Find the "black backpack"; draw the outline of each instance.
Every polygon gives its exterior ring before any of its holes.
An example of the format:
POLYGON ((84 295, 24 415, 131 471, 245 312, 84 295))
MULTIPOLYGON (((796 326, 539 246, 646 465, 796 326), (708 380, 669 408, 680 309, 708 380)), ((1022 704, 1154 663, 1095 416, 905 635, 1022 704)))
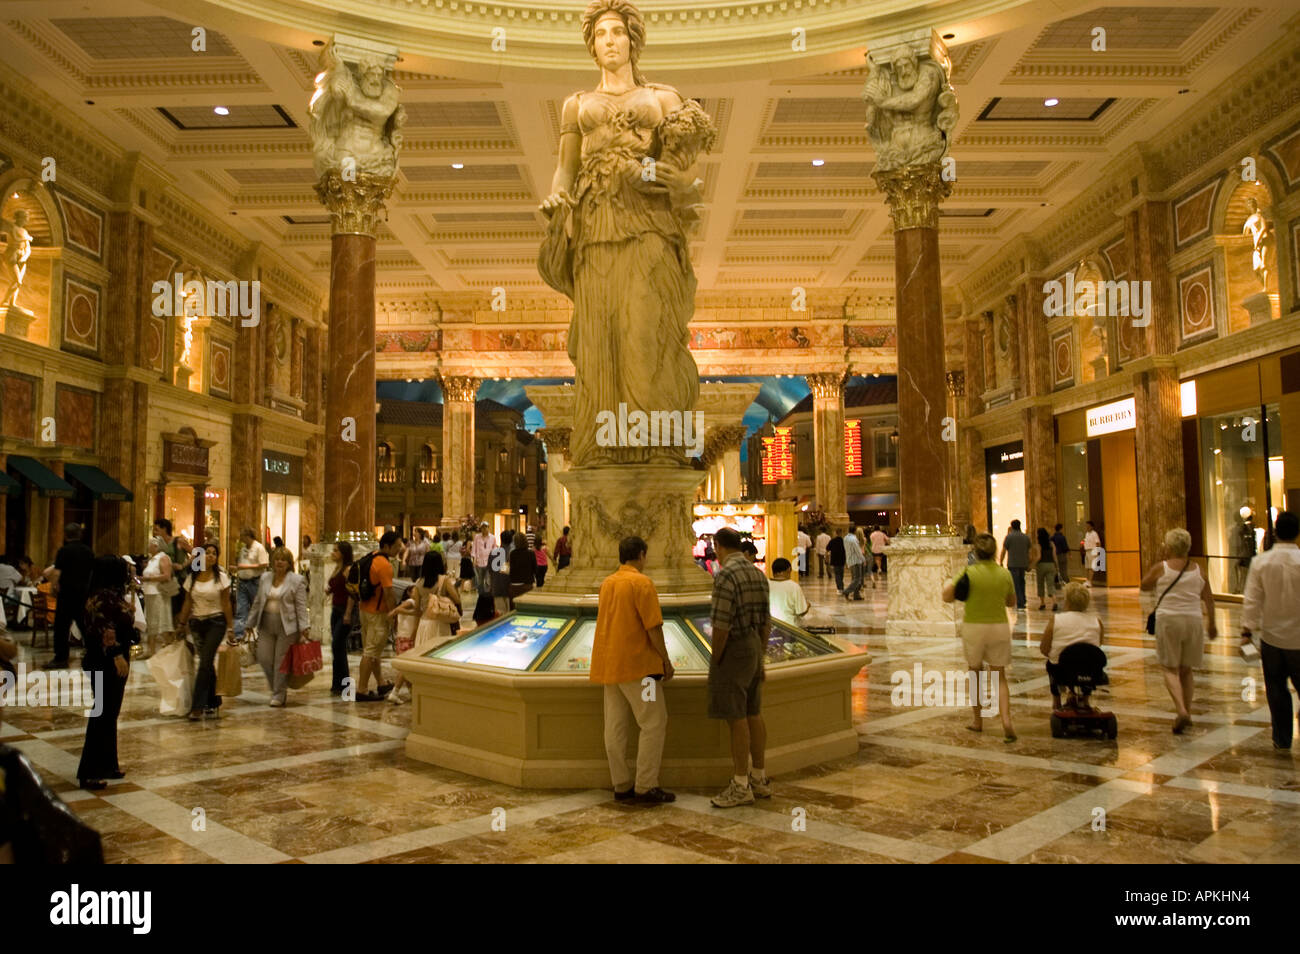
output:
POLYGON ((355 579, 358 597, 361 602, 369 601, 374 597, 378 587, 371 580, 371 569, 375 553, 373 552, 363 557, 354 567, 352 572, 356 574, 355 579))

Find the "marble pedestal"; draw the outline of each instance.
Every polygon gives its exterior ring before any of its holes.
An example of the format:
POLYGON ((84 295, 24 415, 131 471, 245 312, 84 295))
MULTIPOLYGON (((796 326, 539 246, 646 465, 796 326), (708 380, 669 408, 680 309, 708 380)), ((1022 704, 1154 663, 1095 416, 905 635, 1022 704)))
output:
POLYGON ((2 306, 0 310, 0 321, 3 325, 4 333, 20 338, 25 338, 32 323, 36 317, 34 313, 17 306, 2 306))
POLYGON ((654 581, 661 597, 702 596, 707 601, 712 588, 712 577, 692 560, 692 507, 695 490, 707 475, 702 471, 668 465, 626 463, 615 465, 578 468, 555 475, 569 492, 573 556, 570 566, 545 583, 545 595, 594 595, 605 577, 619 568, 618 542, 628 535, 639 535, 648 545, 645 573, 654 581))
POLYGON ((1243 299, 1242 306, 1248 313, 1250 317, 1250 326, 1254 326, 1267 323, 1272 320, 1273 313, 1271 296, 1263 292, 1259 292, 1243 299))
POLYGON ((901 534, 894 537, 884 551, 888 558, 888 606, 886 624, 886 635, 956 636, 961 610, 961 603, 943 603, 941 596, 943 585, 954 577, 965 563, 969 548, 956 536, 937 535, 911 536, 901 534))

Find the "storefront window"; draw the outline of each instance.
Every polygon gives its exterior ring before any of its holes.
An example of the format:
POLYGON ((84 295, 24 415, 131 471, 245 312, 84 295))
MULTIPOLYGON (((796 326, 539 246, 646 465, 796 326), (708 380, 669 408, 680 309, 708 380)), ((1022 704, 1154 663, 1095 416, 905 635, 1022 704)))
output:
POLYGON ((1087 448, 1086 441, 1061 445, 1062 512, 1063 533, 1070 544, 1071 573, 1083 573, 1082 565, 1074 566, 1080 559, 1077 544, 1085 537, 1090 503, 1087 448))
POLYGON ((192 544, 195 540, 194 487, 189 485, 169 485, 164 489, 164 516, 172 522, 173 534, 183 536, 192 544))
POLYGON ((300 531, 300 497, 274 493, 269 493, 264 496, 264 515, 263 522, 268 538, 281 537, 289 551, 297 558, 301 538, 300 531))
POLYGON ((1205 546, 1212 590, 1223 593, 1242 593, 1252 557, 1262 550, 1271 506, 1275 517, 1282 500, 1283 475, 1279 407, 1271 404, 1266 409, 1266 422, 1260 418, 1265 411, 1256 407, 1200 419, 1201 476, 1205 546))
POLYGON ((1027 519, 1025 491, 1023 442, 1013 443, 985 449, 990 530, 999 539, 1008 532, 1010 522, 1015 519, 1021 520, 1023 526, 1027 519))

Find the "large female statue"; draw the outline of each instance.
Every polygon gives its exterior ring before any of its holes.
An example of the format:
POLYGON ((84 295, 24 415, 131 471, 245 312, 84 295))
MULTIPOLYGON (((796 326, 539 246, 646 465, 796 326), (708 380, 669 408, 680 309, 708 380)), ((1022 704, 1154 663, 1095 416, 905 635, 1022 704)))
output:
POLYGON ((596 90, 572 94, 563 105, 559 159, 550 194, 540 208, 551 219, 539 259, 539 271, 547 282, 575 302, 567 349, 576 369, 574 420, 569 452, 574 466, 635 460, 689 463, 681 447, 624 450, 597 443, 597 415, 604 410, 621 417, 620 412, 693 412, 698 396, 698 370, 687 344, 696 283, 689 257, 687 231, 698 219, 699 181, 687 174, 700 150, 709 148, 716 133, 706 113, 670 87, 646 82, 636 65, 646 37, 641 13, 625 0, 592 0, 581 19, 584 38, 602 73, 596 90))

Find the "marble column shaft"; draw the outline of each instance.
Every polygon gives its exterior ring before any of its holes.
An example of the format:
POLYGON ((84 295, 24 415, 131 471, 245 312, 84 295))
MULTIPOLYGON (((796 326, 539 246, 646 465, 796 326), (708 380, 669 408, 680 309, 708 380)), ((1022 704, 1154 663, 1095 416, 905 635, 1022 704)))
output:
POLYGON ((843 372, 805 375, 813 394, 814 495, 817 505, 826 515, 832 526, 847 527, 849 518, 847 511, 847 484, 844 468, 844 429, 845 417, 843 391, 845 377, 843 372))
POLYGON ((376 240, 372 234, 337 233, 332 236, 328 359, 325 432, 325 539, 342 532, 371 533, 374 527, 376 482, 375 257, 376 240))
POLYGON ((1187 507, 1184 477, 1180 382, 1177 368, 1172 363, 1134 374, 1135 428, 1139 536, 1142 565, 1145 569, 1161 558, 1164 536, 1170 529, 1187 527, 1187 507))
POLYGON ((946 401, 944 362, 943 308, 937 228, 919 227, 895 230, 896 302, 898 333, 899 462, 901 522, 905 525, 946 525, 950 522, 944 487, 948 452, 942 437, 942 419, 946 401))
POLYGON ((442 516, 440 527, 444 529, 459 527, 461 518, 473 512, 475 500, 475 393, 480 379, 469 377, 447 377, 442 379, 443 398, 442 447, 442 516))
POLYGON ((1177 310, 1173 307, 1174 295, 1168 264, 1171 249, 1169 203, 1146 201, 1131 209, 1125 217, 1125 234, 1130 250, 1131 269, 1127 280, 1150 281, 1151 293, 1147 300, 1149 324, 1137 329, 1131 339, 1138 354, 1172 354, 1177 350, 1179 343, 1177 310))

